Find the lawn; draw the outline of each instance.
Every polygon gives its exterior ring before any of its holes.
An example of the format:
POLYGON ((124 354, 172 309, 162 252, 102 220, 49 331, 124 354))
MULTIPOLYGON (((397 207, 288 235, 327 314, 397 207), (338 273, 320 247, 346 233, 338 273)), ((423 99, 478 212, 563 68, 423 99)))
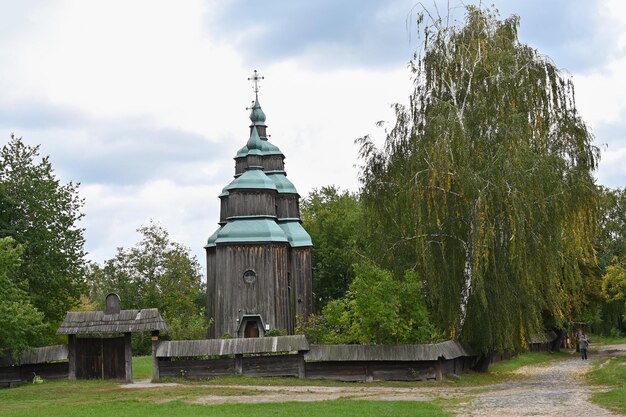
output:
POLYGON ((254 396, 264 394, 252 387, 248 388, 226 387, 214 387, 191 384, 147 389, 122 389, 119 382, 101 381, 77 381, 57 380, 38 385, 29 384, 15 388, 0 390, 0 415, 4 417, 77 416, 88 416, 92 417, 117 415, 131 417, 165 415, 169 417, 184 416, 295 416, 303 417, 314 416, 357 416, 361 417, 400 416, 429 416, 438 417, 447 415, 440 406, 432 403, 407 401, 369 401, 344 399, 329 401, 298 403, 237 404, 204 405, 192 404, 193 400, 201 396, 212 395, 254 396))
POLYGON ((591 383, 611 387, 609 391, 605 392, 595 393, 591 398, 594 403, 611 410, 626 414, 626 357, 621 357, 617 358, 612 358, 596 363, 593 370, 586 375, 587 380, 591 383))

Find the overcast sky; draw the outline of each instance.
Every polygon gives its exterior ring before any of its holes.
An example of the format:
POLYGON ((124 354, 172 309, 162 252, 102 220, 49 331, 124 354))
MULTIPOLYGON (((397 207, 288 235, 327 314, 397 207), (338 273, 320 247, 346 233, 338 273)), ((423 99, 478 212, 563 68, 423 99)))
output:
MULTIPOLYGON (((100 262, 113 256, 117 247, 130 247, 140 239, 135 229, 153 219, 164 226, 174 240, 190 247, 204 265, 203 244, 218 225, 220 189, 232 180, 235 153, 248 139, 248 110, 254 92, 247 78, 255 68, 266 77, 261 86, 260 100, 266 115, 272 142, 286 154, 286 172, 303 197, 315 188, 333 184, 354 191, 359 190, 356 138, 369 134, 382 142, 382 133, 374 124, 381 119, 392 122, 391 103, 406 103, 412 87, 407 63, 416 46, 415 20, 416 2, 405 0, 282 0, 264 1, 212 0, 21 0, 0 0, 0 133, 7 142, 12 131, 30 145, 40 144, 62 181, 81 182, 80 195, 86 199, 84 223, 89 258, 100 262)), ((495 0, 503 18, 515 13, 521 17, 520 39, 545 54, 574 79, 578 109, 591 128, 603 153, 597 183, 610 187, 626 186, 626 8, 620 0, 495 0)), ((436 2, 442 15, 447 9, 447 1, 436 2)), ((433 11, 433 1, 423 1, 433 11)))

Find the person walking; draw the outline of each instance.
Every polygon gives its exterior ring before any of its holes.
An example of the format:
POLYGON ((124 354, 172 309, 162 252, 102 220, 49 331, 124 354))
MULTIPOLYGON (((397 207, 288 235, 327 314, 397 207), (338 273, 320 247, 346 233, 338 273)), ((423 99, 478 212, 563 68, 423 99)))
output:
POLYGON ((582 359, 583 360, 587 360, 587 352, 589 344, 589 341, 584 331, 582 331, 579 337, 578 344, 582 359))

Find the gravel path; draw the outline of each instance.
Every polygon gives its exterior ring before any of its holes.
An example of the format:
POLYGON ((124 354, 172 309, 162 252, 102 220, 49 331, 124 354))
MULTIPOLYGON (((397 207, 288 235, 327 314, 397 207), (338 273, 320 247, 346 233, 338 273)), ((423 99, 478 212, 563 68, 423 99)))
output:
MULTIPOLYGON (((591 362, 613 356, 626 355, 626 345, 604 346, 590 353, 590 361, 583 361, 576 357, 545 366, 528 366, 521 368, 516 372, 526 377, 504 383, 477 388, 421 387, 410 388, 361 386, 339 387, 299 386, 220 386, 224 388, 236 388, 261 391, 258 395, 245 396, 207 395, 196 398, 193 402, 205 404, 232 403, 242 402, 253 403, 299 401, 319 401, 343 398, 381 400, 429 401, 440 398, 461 400, 456 409, 450 411, 460 416, 503 417, 538 416, 583 416, 606 417, 620 416, 603 409, 589 402, 589 397, 595 392, 602 391, 602 387, 593 387, 585 384, 583 376, 591 367, 591 362)), ((147 381, 122 386, 126 388, 152 388, 162 386, 170 386, 178 384, 152 384, 147 381)))
POLYGON ((613 346, 614 350, 610 351, 604 346, 602 351, 590 353, 591 361, 582 361, 578 357, 542 367, 529 366, 521 368, 518 373, 523 374, 528 378, 487 387, 486 391, 474 395, 470 401, 461 405, 456 411, 457 415, 489 417, 548 416, 591 416, 598 417, 619 416, 589 402, 589 396, 595 392, 602 391, 602 387, 592 387, 584 383, 583 376, 590 369, 592 360, 599 360, 613 355, 626 354, 626 346, 613 346))

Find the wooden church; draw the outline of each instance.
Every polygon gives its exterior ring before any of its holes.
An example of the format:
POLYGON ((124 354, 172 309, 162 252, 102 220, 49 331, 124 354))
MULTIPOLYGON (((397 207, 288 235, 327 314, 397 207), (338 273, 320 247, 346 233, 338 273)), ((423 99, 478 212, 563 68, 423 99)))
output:
POLYGON ((312 242, 310 236, 301 225, 299 206, 299 195, 295 187, 287 178, 284 166, 284 156, 280 149, 268 141, 266 118, 258 98, 258 82, 262 79, 255 70, 253 77, 255 99, 251 108, 249 140, 236 154, 234 180, 227 185, 219 196, 221 203, 219 227, 209 238, 205 247, 207 258, 207 302, 208 314, 213 321, 209 329, 209 338, 216 338, 228 335, 235 337, 261 337, 272 329, 283 329, 293 335, 297 316, 307 316, 312 313, 312 267, 311 260, 312 242))

